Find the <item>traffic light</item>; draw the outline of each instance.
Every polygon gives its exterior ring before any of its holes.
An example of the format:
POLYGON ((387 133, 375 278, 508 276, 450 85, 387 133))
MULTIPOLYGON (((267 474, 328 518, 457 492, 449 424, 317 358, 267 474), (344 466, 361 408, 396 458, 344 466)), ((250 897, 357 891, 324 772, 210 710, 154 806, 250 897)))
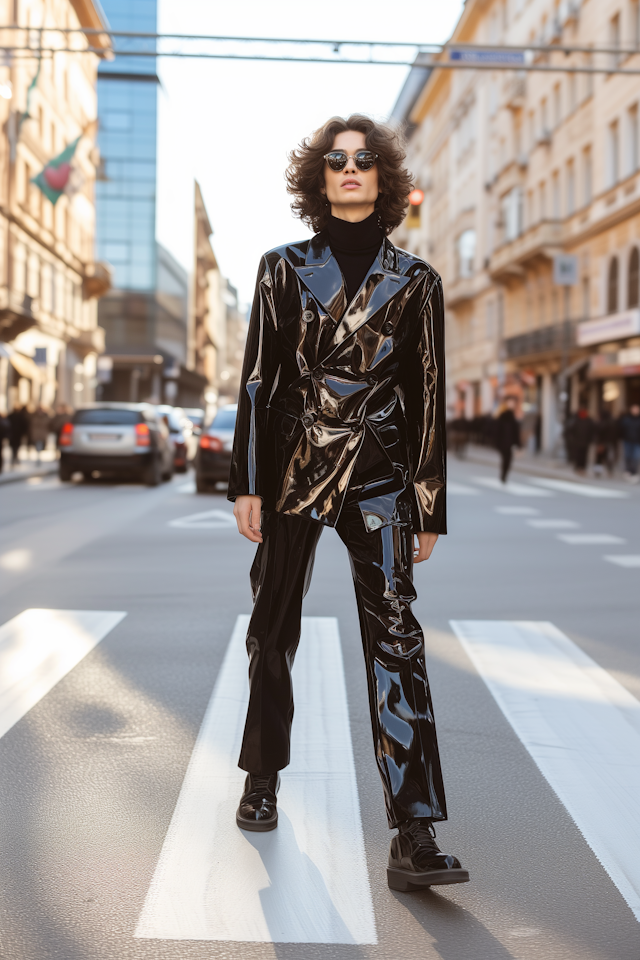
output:
POLYGON ((408 199, 410 204, 406 222, 407 229, 414 229, 420 227, 420 211, 422 203, 424 199, 424 192, 416 187, 409 195, 408 199))

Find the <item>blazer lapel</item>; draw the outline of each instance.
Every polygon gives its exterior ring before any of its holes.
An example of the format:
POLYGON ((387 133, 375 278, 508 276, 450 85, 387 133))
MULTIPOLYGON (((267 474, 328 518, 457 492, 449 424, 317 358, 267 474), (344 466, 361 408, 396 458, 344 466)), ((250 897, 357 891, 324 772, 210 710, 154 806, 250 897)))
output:
POLYGON ((332 318, 338 322, 343 315, 347 306, 347 298, 343 275, 337 262, 333 256, 328 242, 322 234, 317 234, 309 243, 304 266, 295 267, 296 272, 304 284, 332 318))
POLYGON ((385 238, 379 252, 356 295, 348 306, 328 345, 331 352, 347 338, 353 334, 379 311, 410 282, 411 278, 398 273, 398 260, 395 248, 391 242, 385 238))

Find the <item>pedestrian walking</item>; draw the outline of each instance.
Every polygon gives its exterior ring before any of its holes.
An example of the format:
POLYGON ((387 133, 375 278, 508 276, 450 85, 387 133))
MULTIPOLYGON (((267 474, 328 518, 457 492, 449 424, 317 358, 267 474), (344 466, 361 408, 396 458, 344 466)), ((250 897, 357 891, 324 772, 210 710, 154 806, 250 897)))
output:
POLYGON ((12 453, 12 464, 15 465, 18 461, 20 448, 24 439, 27 435, 28 429, 28 415, 26 406, 15 407, 8 416, 9 424, 9 443, 12 453))
POLYGON ((620 433, 623 443, 625 466, 625 477, 629 482, 637 483, 639 479, 638 474, 638 467, 640 463, 640 405, 632 404, 630 410, 620 418, 620 433))
POLYGON ((2 472, 4 467, 4 441, 10 437, 10 422, 8 418, 0 413, 0 472, 2 472))
POLYGON ((45 447, 49 433, 50 416, 42 406, 38 405, 33 413, 31 413, 29 420, 29 436, 31 444, 35 447, 36 453, 36 459, 39 464, 41 454, 45 447))
POLYGON ((508 397, 500 409, 495 423, 494 434, 495 444, 501 459, 500 480, 506 484, 512 461, 514 447, 520 447, 521 443, 520 430, 520 425, 515 415, 516 402, 514 397, 508 397))
POLYGON ((604 474, 605 470, 609 476, 612 476, 616 459, 616 449, 618 434, 618 426, 609 411, 604 411, 596 423, 594 432, 595 440, 594 474, 598 476, 604 474))
POLYGON ((571 453, 572 461, 576 472, 584 475, 586 471, 589 449, 595 435, 595 424, 585 407, 580 407, 575 415, 568 423, 566 431, 567 446, 571 453))
POLYGON ((245 355, 228 495, 241 533, 258 546, 251 572, 254 607, 248 631, 250 696, 239 766, 248 773, 236 817, 241 829, 262 831, 276 828, 279 773, 288 764, 293 706, 291 669, 300 634, 301 605, 311 574, 315 549, 324 526, 334 526, 349 551, 360 618, 369 687, 374 743, 390 827, 400 831, 391 841, 388 870, 389 886, 401 890, 470 879, 456 858, 438 850, 433 823, 448 818, 420 625, 413 613, 412 563, 428 559, 439 535, 446 532, 445 475, 444 311, 441 278, 426 262, 393 246, 386 235, 404 219, 411 182, 398 134, 362 115, 331 119, 291 154, 286 178, 294 212, 316 232, 312 239, 272 249, 261 259, 245 355))

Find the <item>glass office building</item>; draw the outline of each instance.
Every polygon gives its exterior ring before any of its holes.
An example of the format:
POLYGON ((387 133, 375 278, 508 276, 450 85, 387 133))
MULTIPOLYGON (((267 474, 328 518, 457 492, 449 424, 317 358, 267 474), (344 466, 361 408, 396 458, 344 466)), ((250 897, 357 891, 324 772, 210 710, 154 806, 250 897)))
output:
MULTIPOLYGON (((206 384, 203 378, 187 369, 188 273, 156 242, 157 103, 158 89, 154 40, 115 38, 115 47, 147 51, 150 56, 117 56, 114 61, 101 63, 98 78, 99 147, 102 161, 96 188, 96 229, 97 259, 109 261, 113 268, 113 288, 99 303, 99 322, 106 332, 106 349, 99 392, 102 399, 137 401, 146 399, 196 405, 206 384)), ((112 30, 157 33, 157 0, 101 0, 112 30)))

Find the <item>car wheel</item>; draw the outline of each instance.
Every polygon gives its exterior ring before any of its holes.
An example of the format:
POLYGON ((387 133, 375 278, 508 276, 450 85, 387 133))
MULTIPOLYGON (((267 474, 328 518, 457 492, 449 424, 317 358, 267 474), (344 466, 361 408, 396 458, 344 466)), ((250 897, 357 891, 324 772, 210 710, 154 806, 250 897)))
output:
POLYGON ((196 489, 197 493, 207 493, 210 491, 210 487, 209 483, 200 476, 196 475, 196 489))
POLYGON ((159 485, 161 481, 161 471, 157 459, 154 458, 145 470, 143 474, 143 481, 147 486, 154 487, 159 485))
POLYGON ((72 474, 73 472, 69 466, 61 462, 59 465, 59 477, 60 481, 65 482, 70 482, 72 478, 72 474))

